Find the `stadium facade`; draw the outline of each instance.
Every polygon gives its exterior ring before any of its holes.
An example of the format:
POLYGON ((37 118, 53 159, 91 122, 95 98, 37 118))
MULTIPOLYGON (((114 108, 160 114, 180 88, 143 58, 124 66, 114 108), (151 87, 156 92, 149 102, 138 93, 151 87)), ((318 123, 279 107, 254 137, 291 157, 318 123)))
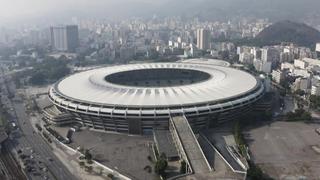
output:
MULTIPOLYGON (((195 59, 183 62, 171 63, 159 63, 137 64, 122 65, 99 68, 78 73, 69 76, 59 81, 50 88, 49 93, 49 97, 57 109, 62 112, 66 112, 72 115, 73 122, 78 122, 90 127, 103 130, 134 134, 147 134, 152 132, 154 128, 159 129, 168 129, 169 125, 169 117, 179 115, 185 115, 194 130, 199 130, 203 128, 213 127, 220 123, 233 119, 243 113, 250 111, 252 105, 262 97, 264 93, 264 87, 260 80, 246 72, 230 68, 228 63, 221 61, 214 61, 206 62, 195 59)), ((63 121, 57 121, 56 124, 63 124, 63 121)))

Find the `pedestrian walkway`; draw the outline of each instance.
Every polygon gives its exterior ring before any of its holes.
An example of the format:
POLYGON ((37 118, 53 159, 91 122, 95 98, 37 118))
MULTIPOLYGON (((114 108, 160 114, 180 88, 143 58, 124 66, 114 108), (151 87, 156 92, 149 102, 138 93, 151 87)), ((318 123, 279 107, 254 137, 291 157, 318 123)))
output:
POLYGON ((207 160, 204 155, 202 150, 190 126, 187 120, 184 116, 178 116, 176 117, 172 117, 171 120, 173 123, 175 127, 175 129, 179 137, 179 141, 180 141, 186 154, 191 167, 194 173, 206 173, 211 171, 211 168, 207 160))

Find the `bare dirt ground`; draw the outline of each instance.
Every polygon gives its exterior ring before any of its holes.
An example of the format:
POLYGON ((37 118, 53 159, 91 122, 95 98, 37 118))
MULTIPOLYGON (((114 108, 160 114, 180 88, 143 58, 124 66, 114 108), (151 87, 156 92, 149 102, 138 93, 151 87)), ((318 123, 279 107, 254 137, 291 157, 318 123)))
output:
POLYGON ((315 129, 320 127, 320 124, 312 123, 314 124, 308 124, 301 122, 275 122, 270 124, 246 130, 245 134, 251 153, 252 158, 256 164, 260 166, 264 172, 265 172, 275 179, 320 179, 320 154, 317 150, 320 146, 320 136, 315 131, 315 129))

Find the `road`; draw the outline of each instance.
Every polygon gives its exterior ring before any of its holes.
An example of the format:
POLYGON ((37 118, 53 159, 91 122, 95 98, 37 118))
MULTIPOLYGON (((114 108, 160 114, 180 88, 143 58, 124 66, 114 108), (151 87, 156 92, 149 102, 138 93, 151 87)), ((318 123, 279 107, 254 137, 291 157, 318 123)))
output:
POLYGON ((273 86, 272 88, 274 93, 273 98, 272 109, 273 115, 284 115, 295 110, 297 107, 296 102, 295 104, 294 97, 291 95, 287 95, 283 97, 282 98, 281 96, 278 89, 276 89, 278 88, 273 86), (283 99, 282 102, 280 100, 281 98, 283 99), (282 103, 284 104, 281 104, 282 103))
POLYGON ((32 145, 34 150, 39 153, 39 156, 41 156, 43 161, 47 166, 49 170, 53 175, 55 178, 63 180, 68 179, 76 179, 59 160, 53 153, 51 147, 45 142, 43 138, 38 135, 37 133, 32 133, 35 131, 34 130, 30 122, 28 115, 26 114, 24 104, 20 103, 13 103, 14 107, 17 117, 18 122, 19 120, 20 127, 23 131, 25 139, 23 140, 28 142, 32 145), (27 122, 24 125, 23 122, 27 122))
POLYGON ((42 176, 38 175, 34 175, 34 173, 27 173, 33 179, 45 179, 72 180, 77 178, 68 171, 68 170, 59 159, 55 156, 51 147, 39 134, 35 132, 31 124, 29 115, 27 113, 22 99, 16 93, 15 87, 13 83, 8 76, 2 76, 3 80, 3 85, 7 86, 8 95, 12 94, 15 96, 12 100, 6 97, 7 96, 2 96, 2 100, 9 110, 10 108, 11 112, 10 113, 18 126, 20 130, 18 137, 12 138, 11 139, 8 146, 12 152, 20 150, 24 153, 30 153, 35 161, 35 165, 44 167, 49 171, 45 173, 41 171, 40 174, 46 174, 42 176))
POLYGON ((7 141, 3 143, 3 148, 1 149, 0 158, 0 166, 1 172, 0 179, 17 180, 27 180, 27 178, 25 174, 20 170, 18 165, 14 159, 6 146, 6 144, 9 142, 7 141))

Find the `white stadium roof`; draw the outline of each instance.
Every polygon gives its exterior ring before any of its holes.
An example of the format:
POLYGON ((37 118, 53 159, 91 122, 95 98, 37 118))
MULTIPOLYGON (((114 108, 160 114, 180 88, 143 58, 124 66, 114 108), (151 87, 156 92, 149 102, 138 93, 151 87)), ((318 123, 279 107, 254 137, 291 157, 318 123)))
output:
POLYGON ((213 65, 218 66, 222 66, 229 67, 230 65, 230 63, 226 61, 222 60, 214 59, 200 58, 197 58, 193 59, 188 59, 182 60, 179 62, 187 63, 196 64, 213 65))
POLYGON ((255 77, 245 72, 227 67, 206 64, 202 64, 183 62, 185 63, 161 63, 135 64, 105 67, 86 71, 71 75, 56 83, 54 87, 56 93, 70 100, 92 104, 103 105, 126 106, 130 107, 141 106, 164 106, 187 105, 219 101, 242 95, 251 91, 259 84, 255 77), (112 74, 127 71, 149 69, 156 69, 158 68, 187 69, 195 70, 207 73, 211 76, 209 79, 192 84, 184 85, 179 85, 168 87, 152 87, 130 86, 115 84, 106 81, 105 77, 112 74))

